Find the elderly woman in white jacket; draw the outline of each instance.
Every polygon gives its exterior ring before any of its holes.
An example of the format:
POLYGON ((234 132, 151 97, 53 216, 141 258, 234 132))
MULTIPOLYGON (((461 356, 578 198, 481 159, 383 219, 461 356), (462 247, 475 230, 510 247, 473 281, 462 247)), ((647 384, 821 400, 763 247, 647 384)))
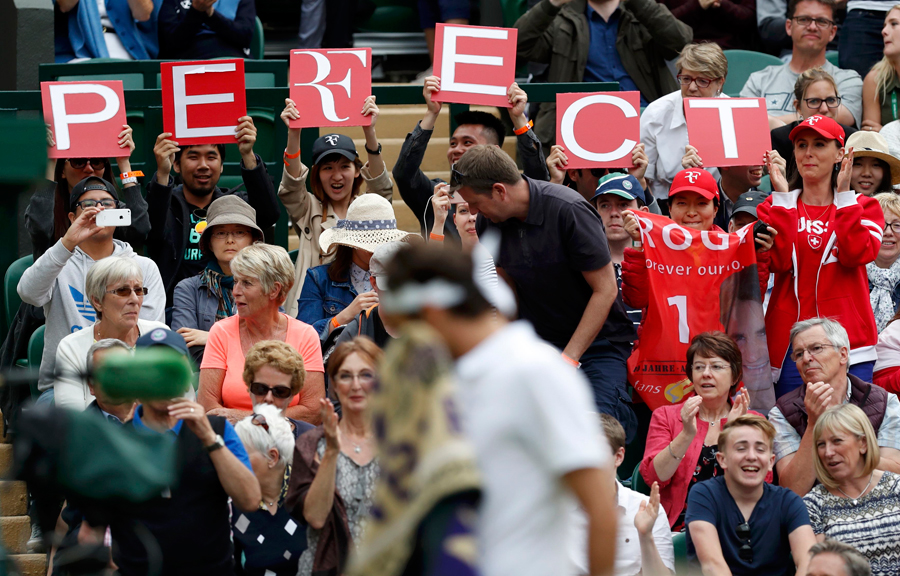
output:
POLYGON ((94 342, 109 338, 118 339, 133 347, 139 336, 156 328, 168 328, 164 323, 138 318, 147 292, 140 266, 131 258, 107 257, 94 264, 88 272, 85 281, 85 294, 96 312, 97 322, 62 338, 57 349, 56 366, 59 375, 54 385, 56 406, 76 410, 84 410, 94 399, 83 376, 87 366, 86 354, 94 342))

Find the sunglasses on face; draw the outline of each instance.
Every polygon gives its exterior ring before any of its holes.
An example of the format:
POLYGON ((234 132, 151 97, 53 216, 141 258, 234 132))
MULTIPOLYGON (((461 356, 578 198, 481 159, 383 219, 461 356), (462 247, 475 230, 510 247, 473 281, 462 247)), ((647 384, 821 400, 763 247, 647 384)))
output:
POLYGON ((467 176, 461 172, 456 168, 455 162, 451 167, 451 173, 450 184, 453 188, 461 186, 462 180, 467 176))
POLYGON ((106 293, 110 294, 114 294, 120 297, 126 297, 130 296, 133 291, 137 297, 141 297, 146 296, 149 291, 147 287, 139 287, 123 286, 112 290, 107 290, 106 293))
POLYGON ((269 427, 267 422, 265 416, 258 414, 254 414, 251 419, 251 424, 262 427, 268 434, 269 431, 269 427))
POLYGON ((93 158, 89 159, 85 158, 75 158, 66 160, 72 168, 79 170, 84 169, 88 162, 89 162, 94 170, 102 170, 105 166, 105 159, 101 158, 93 158))
POLYGON ((258 382, 253 382, 250 386, 250 391, 254 396, 265 397, 270 391, 274 398, 282 399, 286 399, 292 396, 291 388, 286 386, 277 386, 271 387, 265 384, 258 382))
POLYGON ((742 543, 742 545, 739 551, 739 558, 745 562, 749 563, 753 563, 753 551, 750 542, 750 528, 748 523, 745 522, 736 527, 737 536, 742 543))

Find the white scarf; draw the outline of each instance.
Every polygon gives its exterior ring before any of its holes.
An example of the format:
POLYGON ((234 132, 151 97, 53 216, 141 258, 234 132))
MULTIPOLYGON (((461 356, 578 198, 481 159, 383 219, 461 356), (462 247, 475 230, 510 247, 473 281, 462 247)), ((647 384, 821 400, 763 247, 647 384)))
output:
POLYGON ((873 261, 866 265, 868 280, 871 285, 870 294, 870 300, 879 334, 886 327, 895 313, 895 308, 892 296, 894 290, 900 282, 900 258, 887 269, 880 268, 873 261))

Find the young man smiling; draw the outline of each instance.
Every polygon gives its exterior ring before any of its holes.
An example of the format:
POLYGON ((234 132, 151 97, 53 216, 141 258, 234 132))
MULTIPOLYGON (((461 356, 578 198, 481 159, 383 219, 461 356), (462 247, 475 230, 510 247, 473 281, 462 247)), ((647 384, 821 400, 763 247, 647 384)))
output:
POLYGON ((689 492, 686 516, 688 559, 694 564, 699 563, 704 575, 764 575, 769 576, 805 574, 809 550, 816 542, 806 508, 801 498, 789 490, 766 483, 764 479, 774 464, 773 443, 775 429, 760 415, 744 415, 727 422, 719 434, 717 459, 725 474, 697 484, 689 492))

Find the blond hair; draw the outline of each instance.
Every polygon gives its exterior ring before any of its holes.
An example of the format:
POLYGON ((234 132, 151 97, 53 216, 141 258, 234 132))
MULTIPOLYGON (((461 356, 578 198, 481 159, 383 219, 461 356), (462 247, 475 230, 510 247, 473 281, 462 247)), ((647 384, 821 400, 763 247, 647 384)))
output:
POLYGON ((717 448, 719 452, 725 452, 730 435, 734 429, 742 426, 755 428, 761 431, 766 438, 770 451, 773 450, 774 439, 776 434, 774 426, 767 420, 763 417, 755 414, 745 414, 727 422, 720 431, 717 444, 717 448))
POLYGON ((885 215, 886 220, 888 210, 900 219, 900 196, 892 192, 885 192, 874 195, 874 198, 878 201, 881 206, 882 210, 885 215))
POLYGON ((711 42, 687 44, 682 50, 676 62, 676 68, 680 74, 685 68, 708 76, 713 79, 726 78, 728 71, 728 63, 727 58, 719 45, 711 42))
POLYGON ((287 252, 283 247, 260 243, 248 246, 239 251, 231 263, 231 270, 233 274, 259 280, 264 294, 270 294, 278 282, 282 285, 276 300, 279 305, 283 303, 294 282, 294 266, 287 252))
POLYGON ((244 381, 248 387, 252 384, 258 370, 267 365, 284 374, 291 376, 291 389, 292 395, 298 394, 301 390, 305 381, 306 373, 304 362, 298 351, 283 341, 268 340, 259 342, 251 347, 246 354, 244 370, 242 376, 244 381))
MULTIPOLYGON (((874 97, 876 102, 880 104, 879 99, 887 96, 889 86, 900 81, 896 70, 890 60, 885 55, 881 60, 874 65, 871 70, 875 72, 875 77, 876 91, 874 97)), ((900 4, 896 4, 886 14, 886 18, 895 10, 900 10, 900 4)))
POLYGON ((800 102, 804 97, 807 91, 812 84, 821 81, 825 81, 830 83, 834 90, 835 96, 840 96, 835 79, 821 67, 815 67, 804 71, 798 77, 795 83, 794 90, 794 106, 799 111, 800 102))
POLYGON ((877 437, 869 419, 858 406, 847 403, 827 409, 818 419, 813 431, 813 438, 815 451, 815 468, 818 480, 828 488, 837 488, 838 484, 822 462, 818 450, 818 443, 823 433, 827 431, 832 433, 843 432, 856 436, 858 440, 865 442, 867 448, 864 458, 863 476, 870 474, 877 467, 880 457, 880 452, 876 442, 877 437))

